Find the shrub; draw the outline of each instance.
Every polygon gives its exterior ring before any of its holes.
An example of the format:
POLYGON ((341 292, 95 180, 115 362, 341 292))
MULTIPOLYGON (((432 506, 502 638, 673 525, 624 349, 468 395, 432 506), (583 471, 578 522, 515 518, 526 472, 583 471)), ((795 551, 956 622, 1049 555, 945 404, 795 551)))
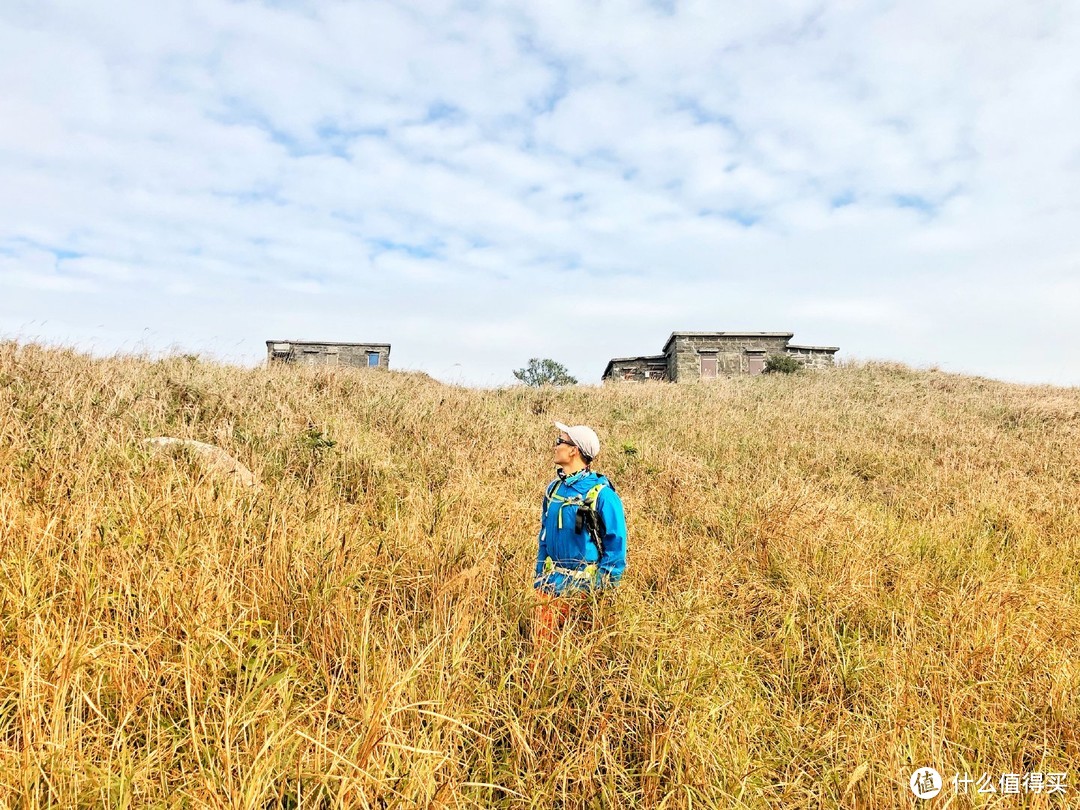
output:
POLYGON ((774 354, 767 358, 764 369, 764 373, 779 373, 790 374, 800 371, 803 367, 803 363, 791 355, 781 354, 774 354))

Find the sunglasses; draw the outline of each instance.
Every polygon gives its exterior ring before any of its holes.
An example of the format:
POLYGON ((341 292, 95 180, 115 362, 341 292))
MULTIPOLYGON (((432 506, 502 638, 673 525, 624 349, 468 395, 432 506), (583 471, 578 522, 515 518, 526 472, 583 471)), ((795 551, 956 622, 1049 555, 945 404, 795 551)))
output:
POLYGON ((559 437, 555 441, 555 445, 556 447, 563 444, 571 446, 576 446, 573 441, 559 437))

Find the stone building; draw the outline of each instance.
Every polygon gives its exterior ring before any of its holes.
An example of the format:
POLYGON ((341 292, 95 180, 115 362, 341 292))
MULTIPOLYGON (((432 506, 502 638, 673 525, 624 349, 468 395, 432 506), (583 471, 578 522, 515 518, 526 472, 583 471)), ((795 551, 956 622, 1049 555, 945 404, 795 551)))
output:
POLYGON ((315 341, 266 340, 267 356, 270 363, 282 362, 306 365, 359 367, 366 368, 389 368, 390 343, 352 343, 315 341))
POLYGON ((793 332, 673 332, 658 355, 618 358, 609 361, 602 375, 602 381, 645 380, 662 380, 681 382, 742 374, 755 375, 763 372, 767 358, 772 355, 790 355, 799 360, 806 368, 815 369, 832 367, 838 347, 800 346, 789 344, 793 332))

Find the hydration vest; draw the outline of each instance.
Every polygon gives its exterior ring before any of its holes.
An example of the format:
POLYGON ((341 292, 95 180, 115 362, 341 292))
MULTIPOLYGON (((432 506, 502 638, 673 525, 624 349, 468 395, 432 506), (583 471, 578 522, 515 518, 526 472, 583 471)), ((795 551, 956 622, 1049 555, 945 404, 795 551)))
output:
POLYGON ((545 514, 550 503, 554 501, 559 504, 558 511, 558 528, 562 530, 563 524, 562 510, 568 506, 576 506, 575 533, 580 534, 587 531, 598 552, 598 560, 602 558, 604 552, 603 539, 607 531, 602 516, 596 506, 600 492, 611 484, 606 480, 593 486, 584 496, 577 494, 567 497, 555 493, 562 479, 556 479, 549 486, 545 494, 543 509, 545 514))

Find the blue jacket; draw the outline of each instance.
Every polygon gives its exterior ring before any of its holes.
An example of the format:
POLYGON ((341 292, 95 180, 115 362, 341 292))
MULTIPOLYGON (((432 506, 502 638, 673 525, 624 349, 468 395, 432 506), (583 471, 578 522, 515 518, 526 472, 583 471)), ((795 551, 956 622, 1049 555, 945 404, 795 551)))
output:
POLYGON ((551 594, 613 586, 621 579, 626 563, 626 523, 621 499, 605 477, 589 470, 583 470, 558 482, 549 498, 545 495, 539 532, 535 587, 551 594), (581 535, 575 532, 577 506, 564 504, 559 498, 583 497, 598 483, 605 483, 597 499, 596 507, 602 517, 606 532, 603 540, 604 552, 602 558, 598 559, 598 551, 587 530, 583 529, 581 535), (586 575, 572 576, 567 572, 584 572, 587 565, 598 563, 597 577, 590 578, 586 575), (556 570, 545 570, 545 561, 549 556, 556 570))

